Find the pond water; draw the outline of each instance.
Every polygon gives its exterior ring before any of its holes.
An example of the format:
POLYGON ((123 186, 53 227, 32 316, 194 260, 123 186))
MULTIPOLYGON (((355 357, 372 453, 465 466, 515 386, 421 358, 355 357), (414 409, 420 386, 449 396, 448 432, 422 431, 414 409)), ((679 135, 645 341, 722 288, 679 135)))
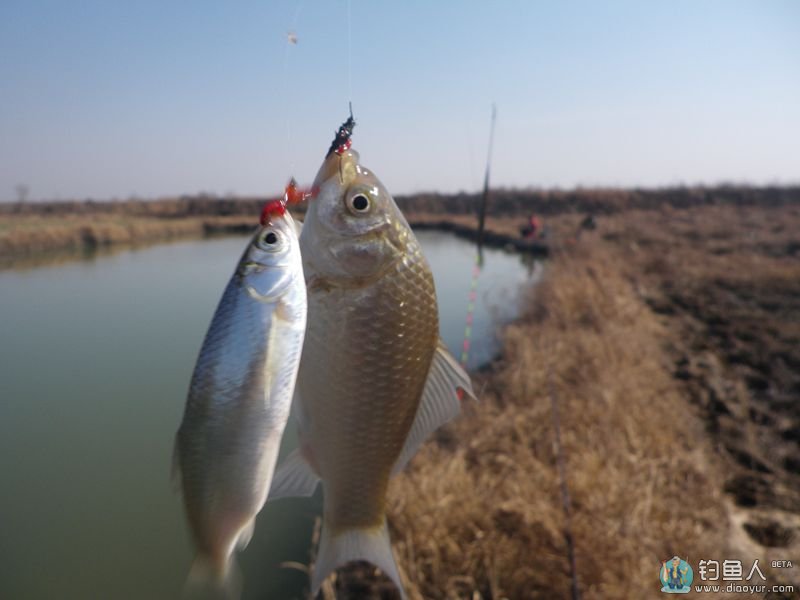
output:
MULTIPOLYGON (((179 497, 169 484, 173 435, 179 423, 194 362, 214 309, 247 239, 232 237, 167 244, 54 267, 0 272, 0 475, 0 598, 63 599, 112 598, 116 600, 178 598, 192 555, 179 497)), ((244 598, 299 598, 308 581, 300 570, 280 566, 283 561, 308 562, 311 531, 321 501, 317 498, 288 499, 269 504, 260 515, 253 542, 239 558, 245 578, 244 598)), ((540 265, 522 261, 520 256, 492 249, 485 251, 485 266, 479 277, 469 367, 480 365, 497 352, 496 330, 516 314, 519 285, 539 275, 540 265)), ((475 252, 472 244, 443 233, 425 231, 417 233, 433 268, 439 298, 442 336, 456 357, 460 356, 475 252)), ((291 432, 284 445, 294 444, 291 432)))

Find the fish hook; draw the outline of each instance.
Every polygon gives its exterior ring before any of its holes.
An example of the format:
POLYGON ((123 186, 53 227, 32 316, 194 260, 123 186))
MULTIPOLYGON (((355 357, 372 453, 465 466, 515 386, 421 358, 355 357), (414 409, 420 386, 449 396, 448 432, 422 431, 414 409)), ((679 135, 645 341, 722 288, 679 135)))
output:
POLYGON ((327 156, 333 153, 341 155, 352 146, 351 136, 356 123, 353 116, 352 107, 352 101, 349 104, 349 117, 339 128, 335 135, 334 139, 326 155, 327 156))

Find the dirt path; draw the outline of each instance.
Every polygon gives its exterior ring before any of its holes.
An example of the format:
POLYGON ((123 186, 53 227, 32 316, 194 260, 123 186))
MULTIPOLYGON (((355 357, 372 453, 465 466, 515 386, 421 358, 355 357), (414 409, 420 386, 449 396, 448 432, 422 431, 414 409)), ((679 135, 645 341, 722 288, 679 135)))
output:
MULTIPOLYGON (((751 552, 760 551, 770 560, 800 557, 800 208, 706 207, 689 211, 637 212, 607 220, 604 237, 628 252, 641 295, 672 331, 670 346, 675 378, 682 380, 704 418, 708 432, 726 466, 725 489, 729 499, 732 518, 739 529, 733 533, 739 546, 751 552)), ((800 568, 779 573, 800 587, 800 568)))
MULTIPOLYGON (((571 586, 554 455, 548 379, 552 378, 561 405, 579 582, 583 598, 654 598, 657 561, 676 553, 688 556, 695 567, 700 559, 739 560, 746 566, 758 559, 770 584, 794 584, 800 590, 800 483, 796 466, 799 395, 800 260, 797 256, 800 208, 712 207, 683 210, 632 211, 598 219, 598 229, 575 241, 577 214, 549 219, 558 248, 545 280, 531 297, 528 311, 505 331, 503 357, 487 372, 476 375, 484 400, 458 421, 438 433, 393 485, 389 513, 395 549, 413 598, 566 598, 571 586), (794 559, 793 570, 769 569, 772 560, 794 559)), ((363 566, 342 574, 337 590, 346 597, 393 598, 393 590, 363 566)), ((496 231, 513 231, 520 219, 507 218, 491 222, 496 231)), ((768 599, 795 598, 797 593, 769 593, 768 599)), ((716 598, 744 596, 705 594, 716 598)))

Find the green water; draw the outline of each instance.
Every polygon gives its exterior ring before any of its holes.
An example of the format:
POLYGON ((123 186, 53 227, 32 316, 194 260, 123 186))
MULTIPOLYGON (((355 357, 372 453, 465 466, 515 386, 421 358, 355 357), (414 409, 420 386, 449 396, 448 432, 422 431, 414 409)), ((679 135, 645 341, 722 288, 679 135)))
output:
MULTIPOLYGON (((162 245, 59 266, 0 272, 0 584, 0 599, 162 599, 177 598, 192 557, 180 501, 169 481, 173 437, 180 420, 191 370, 213 310, 247 240, 237 237, 162 245)), ((302 572, 280 566, 281 561, 307 562, 312 525, 320 499, 286 499, 267 506, 260 516, 252 543, 239 559, 245 576, 244 598, 299 598, 308 581, 302 572)), ((518 286, 532 276, 518 256, 490 250, 479 280, 470 365, 484 363, 498 348, 493 336, 497 325, 515 316, 518 286)), ((433 268, 439 296, 443 338, 458 357, 460 353, 474 253, 470 244, 446 234, 426 231, 418 235, 433 268)))

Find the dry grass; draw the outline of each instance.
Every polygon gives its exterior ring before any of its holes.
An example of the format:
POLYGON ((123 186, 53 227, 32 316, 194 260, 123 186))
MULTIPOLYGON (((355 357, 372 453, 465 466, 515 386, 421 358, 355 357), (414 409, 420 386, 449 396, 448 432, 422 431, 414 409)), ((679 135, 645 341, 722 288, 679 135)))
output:
MULTIPOLYGON (((556 252, 524 315, 505 331, 503 357, 477 379, 483 402, 434 437, 391 486, 389 514, 394 546, 411 598, 567 598, 571 585, 554 448, 550 383, 559 402, 580 587, 583 598, 647 598, 656 596, 659 561, 678 553, 695 565, 700 558, 754 560, 789 558, 800 548, 800 414, 797 400, 800 389, 800 208, 781 197, 796 190, 760 192, 722 206, 711 205, 675 210, 657 196, 590 197, 600 214, 598 231, 574 242, 580 215, 571 211, 546 218, 556 252), (640 202, 656 203, 647 210, 622 210, 640 202), (769 207, 753 205, 766 193, 769 207)), ((132 227, 130 217, 115 214, 89 219, 98 226, 87 235, 102 244, 132 236, 194 235, 212 222, 221 229, 240 227, 241 217, 144 218, 132 227)), ((374 582, 365 568, 339 574, 339 598, 395 597, 394 589, 374 582)), ((0 256, 10 235, 24 235, 33 245, 42 234, 41 216, 20 228, 24 215, 0 218, 0 256)), ((490 219, 487 227, 500 235, 516 237, 525 212, 490 219)), ((83 225, 61 223, 45 233, 70 245, 83 225)), ((508 199, 508 209, 529 210, 522 197, 508 199)), ((474 222, 466 213, 447 216, 459 225, 474 222)), ((719 190, 704 190, 701 201, 713 203, 719 190)), ((417 214, 415 220, 440 220, 441 214, 417 214)), ((192 215, 210 206, 188 203, 192 215)), ((770 583, 782 575, 765 570, 770 583)), ((558 198, 544 198, 555 211, 558 198)), ((690 193, 677 203, 699 199, 690 193)))
MULTIPOLYGON (((554 446, 550 383, 559 402, 573 517, 572 525, 581 598, 655 598, 659 561, 678 553, 696 567, 699 559, 739 559, 746 566, 758 558, 769 584, 798 584, 796 571, 768 569, 769 560, 796 556, 800 545, 798 406, 800 351, 800 207, 728 205, 625 211, 600 217, 598 231, 573 239, 581 216, 570 213, 547 218, 557 255, 550 261, 547 278, 530 298, 528 312, 505 331, 503 356, 477 380, 484 401, 435 437, 391 487, 389 513, 394 546, 411 598, 569 598, 571 583, 554 446)), ((397 598, 392 587, 375 579, 372 568, 363 565, 341 572, 336 585, 339 598, 397 598)), ((514 235, 521 217, 499 216, 488 222, 493 231, 514 235)), ((455 223, 468 223, 469 216, 449 216, 455 223)), ((764 596, 774 600, 795 596, 777 593, 764 596)))
MULTIPOLYGON (((493 189, 490 201, 490 212, 495 215, 519 215, 531 211, 548 216, 570 212, 593 212, 599 214, 614 214, 619 212, 640 209, 654 209, 666 205, 683 208, 691 208, 707 205, 750 206, 778 206, 796 203, 800 200, 800 186, 759 187, 723 185, 709 187, 700 186, 647 189, 593 188, 579 188, 570 190, 512 189, 493 189)), ((462 193, 455 194, 422 193, 411 196, 397 197, 398 204, 407 213, 454 214, 473 214, 480 202, 480 194, 462 193)))
POLYGON ((656 592, 659 561, 672 556, 724 556, 728 531, 721 491, 722 487, 703 428, 674 379, 659 341, 667 334, 616 267, 620 257, 594 244, 556 258, 545 281, 537 288, 531 311, 505 332, 504 357, 487 379, 481 405, 438 435, 413 462, 410 470, 395 480, 391 492, 390 519, 395 548, 413 598, 568 598, 570 581, 554 446, 549 380, 560 404, 562 436, 572 503, 578 574, 583 598, 644 598, 656 592))
MULTIPOLYGON (((670 349, 676 377, 681 378, 691 400, 703 416, 709 436, 725 466, 724 488, 732 505, 733 539, 748 555, 764 555, 767 561, 800 554, 800 321, 800 206, 790 205, 781 207, 743 206, 709 206, 686 211, 634 211, 605 219, 601 235, 626 252, 625 269, 648 304, 668 323, 671 330, 670 349)), ((800 586, 800 571, 784 568, 771 574, 770 579, 800 586)))
POLYGON ((252 230, 257 221, 253 216, 236 216, 190 217, 173 219, 97 213, 92 215, 17 215, 12 217, 0 215, 0 268, 18 266, 28 266, 39 263, 59 262, 66 258, 76 258, 84 254, 115 247, 150 244, 174 239, 200 237, 208 233, 252 230))
POLYGON ((676 362, 684 366, 682 375, 689 383, 709 417, 715 434, 741 463, 746 454, 754 459, 750 469, 761 472, 760 478, 780 479, 795 492, 757 499, 759 504, 769 503, 800 512, 800 453, 796 443, 800 437, 800 296, 800 207, 769 209, 707 207, 702 209, 664 214, 657 220, 643 213, 632 213, 624 218, 609 219, 606 235, 628 250, 626 269, 638 282, 642 295, 654 309, 666 315, 678 331, 673 345, 676 362), (718 373, 699 377, 697 356, 714 354, 718 373), (704 393, 701 387, 712 388, 713 394, 704 393), (753 434, 749 447, 744 443, 753 434))
MULTIPOLYGON (((264 198, 222 197, 201 194, 155 200, 38 202, 34 203, 0 203, 0 256, 6 265, 13 259, 43 252, 91 250, 99 246, 150 243, 172 238, 202 235, 210 222, 212 230, 225 229, 226 221, 253 222, 260 212, 264 198)), ((715 187, 645 189, 510 190, 493 190, 490 204, 490 213, 498 217, 489 228, 496 233, 514 238, 519 236, 520 217, 532 212, 546 216, 549 221, 566 221, 561 217, 587 213, 611 215, 638 209, 654 210, 665 206, 688 207, 721 204, 727 206, 788 206, 800 202, 800 186, 754 188, 722 185, 715 187)), ((454 223, 467 220, 470 226, 479 200, 479 195, 462 193, 446 195, 422 193, 397 199, 406 214, 439 221, 444 218, 454 223)))

